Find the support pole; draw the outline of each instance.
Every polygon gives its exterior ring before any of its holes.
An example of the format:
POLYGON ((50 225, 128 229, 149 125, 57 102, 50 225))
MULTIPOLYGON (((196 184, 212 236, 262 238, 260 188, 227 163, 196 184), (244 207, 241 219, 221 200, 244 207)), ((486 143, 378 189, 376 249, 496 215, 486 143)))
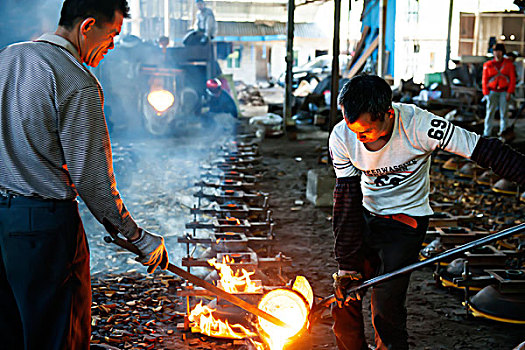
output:
POLYGON ((170 23, 169 12, 169 0, 164 0, 164 36, 169 37, 169 27, 170 23))
POLYGON ((450 45, 451 41, 451 27, 452 23, 453 7, 453 0, 450 0, 449 9, 448 24, 447 41, 446 52, 445 67, 445 71, 449 71, 449 66, 451 47, 450 45))
POLYGON ((329 116, 330 123, 329 127, 330 133, 337 121, 337 115, 338 111, 337 106, 337 99, 339 88, 339 64, 340 42, 340 29, 341 7, 341 0, 334 0, 334 23, 333 46, 331 83, 330 114, 330 118, 329 116))
POLYGON ((378 34, 379 40, 378 50, 377 65, 377 76, 384 78, 385 73, 383 70, 384 66, 385 50, 385 32, 386 22, 387 4, 387 0, 380 0, 379 5, 379 36, 378 34))
POLYGON ((126 34, 130 34, 135 35, 139 37, 140 37, 141 33, 140 28, 140 23, 141 19, 140 16, 141 12, 140 5, 140 0, 130 0, 129 3, 131 18, 131 29, 129 33, 126 34))
POLYGON ((286 49, 287 51, 285 61, 286 59, 286 69, 285 92, 284 115, 285 131, 286 127, 295 125, 292 119, 292 80, 293 58, 293 50, 294 28, 294 15, 295 5, 294 0, 288 0, 288 4, 287 9, 288 13, 287 32, 287 44, 286 49))
POLYGON ((480 55, 478 54, 479 44, 480 24, 480 0, 478 0, 475 15, 474 29, 474 33, 473 48, 472 55, 476 56, 480 55))

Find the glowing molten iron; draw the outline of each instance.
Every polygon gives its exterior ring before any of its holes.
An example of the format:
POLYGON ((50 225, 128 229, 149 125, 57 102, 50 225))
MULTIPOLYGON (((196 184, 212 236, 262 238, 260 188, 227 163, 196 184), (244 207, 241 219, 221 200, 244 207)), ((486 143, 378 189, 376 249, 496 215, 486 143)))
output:
POLYGON ((162 113, 172 106, 175 100, 173 94, 166 90, 156 90, 158 91, 153 91, 148 94, 147 99, 150 104, 158 113, 162 113))
POLYGON ((242 269, 242 275, 238 270, 235 274, 229 265, 235 262, 230 256, 225 256, 220 264, 215 258, 208 260, 208 263, 219 271, 221 287, 226 291, 230 293, 257 293, 261 291, 262 287, 253 282, 250 277, 255 272, 248 272, 244 269, 242 269))
POLYGON ((298 276, 293 286, 293 290, 285 289, 275 289, 264 295, 259 303, 258 308, 278 318, 290 326, 287 328, 279 327, 270 322, 258 317, 260 328, 266 333, 263 335, 271 350, 281 350, 288 341, 295 336, 307 325, 309 310, 313 302, 313 292, 307 280, 303 276, 298 276))
POLYGON ((214 309, 202 305, 201 301, 191 312, 188 318, 193 324, 193 328, 198 332, 209 336, 227 338, 240 339, 258 336, 258 335, 239 324, 230 325, 227 320, 225 321, 213 318, 213 313, 214 309))
MULTIPOLYGON (((213 317, 214 310, 200 303, 190 312, 189 319, 192 323, 192 328, 196 331, 210 336, 217 337, 239 339, 247 339, 259 350, 280 350, 304 328, 308 322, 308 316, 313 300, 313 292, 306 278, 298 276, 293 285, 293 289, 274 289, 263 296, 257 307, 262 310, 278 318, 287 324, 287 328, 280 327, 259 317, 258 318, 259 327, 257 327, 259 334, 255 333, 239 324, 231 325, 227 322, 213 317), (264 340, 267 346, 254 340, 258 335, 264 340)), ((223 263, 217 263, 214 258, 207 262, 221 270, 231 271, 225 274, 221 274, 221 282, 225 277, 235 279, 227 262, 233 262, 233 260, 223 258, 223 263)), ((228 284, 222 281, 223 285, 228 284)))
POLYGON ((241 225, 241 223, 239 219, 234 217, 226 217, 226 220, 230 223, 234 223, 236 225, 241 225))

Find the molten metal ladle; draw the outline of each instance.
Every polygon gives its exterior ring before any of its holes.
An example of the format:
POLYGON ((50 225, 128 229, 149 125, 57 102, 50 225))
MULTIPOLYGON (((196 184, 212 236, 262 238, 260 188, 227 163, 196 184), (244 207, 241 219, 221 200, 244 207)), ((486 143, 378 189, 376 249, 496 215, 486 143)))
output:
MULTIPOLYGON (((290 326, 274 316, 262 310, 238 297, 227 292, 200 278, 181 268, 169 263, 167 269, 169 271, 177 275, 182 277, 192 283, 206 289, 221 298, 251 313, 276 325, 280 327, 289 328, 290 326)), ((108 243, 113 243, 141 257, 140 251, 131 243, 119 237, 116 232, 112 230, 108 230, 108 231, 112 237, 107 236, 103 239, 108 243)), ((109 229, 107 225, 105 229, 109 229)))

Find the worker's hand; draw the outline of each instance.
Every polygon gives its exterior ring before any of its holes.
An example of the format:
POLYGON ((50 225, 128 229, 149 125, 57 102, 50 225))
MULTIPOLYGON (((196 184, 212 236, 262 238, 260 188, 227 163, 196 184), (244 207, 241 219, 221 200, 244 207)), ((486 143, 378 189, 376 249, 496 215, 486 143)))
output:
POLYGON ((512 94, 508 92, 506 94, 506 101, 509 101, 511 98, 512 94))
POLYGON ((157 267, 159 267, 164 270, 168 267, 169 260, 168 259, 168 254, 164 243, 164 239, 162 236, 140 229, 140 237, 130 243, 134 244, 139 249, 143 256, 137 257, 136 260, 148 267, 148 273, 153 273, 157 267))
POLYGON ((340 271, 333 274, 334 283, 333 284, 335 297, 337 304, 341 309, 345 305, 347 305, 350 301, 361 300, 361 294, 358 292, 354 292, 348 293, 348 288, 362 284, 362 274, 354 271, 340 271))

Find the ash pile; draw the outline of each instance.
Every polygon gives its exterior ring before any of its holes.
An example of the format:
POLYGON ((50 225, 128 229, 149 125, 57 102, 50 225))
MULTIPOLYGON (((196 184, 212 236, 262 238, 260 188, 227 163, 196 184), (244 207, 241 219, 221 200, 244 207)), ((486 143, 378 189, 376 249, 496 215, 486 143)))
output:
MULTIPOLYGON (((425 246, 420 253, 420 260, 431 258, 445 251, 471 242, 493 233, 525 222, 524 214, 525 192, 514 183, 499 178, 489 170, 481 168, 472 162, 439 150, 433 160, 431 202, 435 213, 430 220, 430 225, 425 246)), ((518 234, 489 245, 474 248, 464 253, 435 264, 434 279, 438 287, 447 289, 453 294, 461 296, 459 301, 464 307, 464 315, 468 317, 477 317, 510 324, 525 324, 525 234, 518 234)))

